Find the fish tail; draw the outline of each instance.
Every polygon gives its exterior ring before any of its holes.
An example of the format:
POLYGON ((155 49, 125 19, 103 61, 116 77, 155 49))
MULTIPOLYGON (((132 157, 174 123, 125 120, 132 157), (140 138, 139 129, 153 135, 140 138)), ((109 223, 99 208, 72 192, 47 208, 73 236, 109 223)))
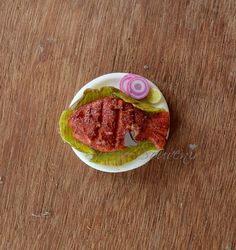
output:
POLYGON ((160 112, 149 117, 146 122, 141 133, 137 135, 135 139, 139 141, 145 140, 149 140, 153 142, 155 146, 159 149, 163 149, 166 143, 166 139, 168 132, 169 128, 170 120, 169 112, 160 112))

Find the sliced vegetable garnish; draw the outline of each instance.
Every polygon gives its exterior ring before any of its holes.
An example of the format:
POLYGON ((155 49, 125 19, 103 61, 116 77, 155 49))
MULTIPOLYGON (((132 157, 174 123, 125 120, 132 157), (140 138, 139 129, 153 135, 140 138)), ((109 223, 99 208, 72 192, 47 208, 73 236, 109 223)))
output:
POLYGON ((98 152, 94 154, 91 160, 92 162, 111 166, 119 166, 129 162, 135 159, 147 151, 152 151, 157 152, 157 150, 153 143, 152 143, 148 141, 141 141, 143 142, 139 142, 136 146, 128 147, 127 147, 123 150, 116 151, 107 153, 102 153, 98 152))
POLYGON ((63 111, 60 118, 59 123, 60 134, 63 140, 64 141, 70 144, 71 146, 80 151, 89 154, 94 154, 95 152, 95 150, 79 141, 73 137, 72 129, 70 128, 68 124, 68 120, 71 115, 73 112, 74 111, 69 109, 63 111))
POLYGON ((128 95, 129 95, 128 88, 128 83, 134 76, 132 74, 129 74, 125 75, 125 76, 121 78, 119 85, 119 86, 121 90, 122 91, 128 95))
POLYGON ((139 100, 144 98, 148 95, 150 87, 149 83, 148 82, 145 78, 136 76, 136 77, 131 78, 129 82, 127 87, 129 95, 134 98, 139 100))
POLYGON ((149 89, 150 87, 148 81, 144 78, 138 75, 133 74, 129 73, 121 78, 119 86, 121 91, 122 91, 129 96, 131 96, 136 99, 142 99, 148 95, 149 89))
POLYGON ((146 98, 147 101, 151 103, 155 104, 159 102, 160 102, 160 101, 162 97, 162 95, 158 89, 152 88, 151 88, 147 97, 146 98))

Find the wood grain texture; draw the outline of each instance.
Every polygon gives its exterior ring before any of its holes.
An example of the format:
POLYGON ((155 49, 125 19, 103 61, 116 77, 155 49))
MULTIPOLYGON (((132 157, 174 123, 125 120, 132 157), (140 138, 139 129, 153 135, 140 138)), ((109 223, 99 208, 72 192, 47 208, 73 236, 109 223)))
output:
POLYGON ((88 0, 0 0, 0 149, 0 249, 142 249, 224 249, 232 250, 236 248, 236 127, 236 0, 120 0, 88 0), (74 94, 87 82, 98 76, 110 72, 132 72, 142 75, 156 82, 165 95, 171 110, 171 134, 166 150, 170 153, 178 149, 186 154, 195 151, 195 158, 187 162, 171 158, 155 159, 145 166, 134 171, 120 174, 107 174, 87 168, 73 153, 69 146, 62 143, 58 133, 58 119, 62 110, 67 107, 74 94))

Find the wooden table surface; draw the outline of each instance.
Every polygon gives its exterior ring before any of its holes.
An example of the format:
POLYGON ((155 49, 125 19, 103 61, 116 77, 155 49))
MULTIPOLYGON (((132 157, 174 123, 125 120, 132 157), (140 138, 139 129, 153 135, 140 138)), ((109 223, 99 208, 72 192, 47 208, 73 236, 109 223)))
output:
POLYGON ((236 127, 236 0, 100 0, 1 0, 0 5, 0 208, 0 249, 39 249, 129 249, 201 249, 206 250, 217 249, 236 250, 236 127), (58 130, 58 121, 61 111, 68 106, 74 94, 87 82, 98 76, 110 72, 133 72, 144 76, 157 83, 164 94, 171 109, 171 132, 165 155, 160 159, 154 159, 143 167, 133 171, 117 174, 107 174, 89 168, 78 159, 67 144, 62 143, 58 130))

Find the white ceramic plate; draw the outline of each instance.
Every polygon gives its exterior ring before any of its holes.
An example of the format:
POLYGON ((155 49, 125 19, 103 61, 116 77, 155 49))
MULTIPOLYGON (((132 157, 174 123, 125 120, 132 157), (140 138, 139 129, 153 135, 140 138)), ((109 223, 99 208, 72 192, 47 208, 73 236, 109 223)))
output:
MULTIPOLYGON (((84 163, 93 168, 101 171, 106 172, 115 173, 128 171, 142 166, 152 159, 154 156, 158 154, 158 152, 155 153, 151 152, 146 152, 138 157, 134 160, 121 166, 108 166, 100 164, 97 164, 90 161, 90 156, 86 154, 79 151, 72 147, 72 148, 75 153, 84 163)), ((104 86, 112 86, 118 88, 119 88, 119 82, 122 77, 128 73, 111 73, 99 77, 86 84, 85 86, 78 91, 71 102, 70 106, 71 106, 82 97, 84 91, 88 88, 100 88, 104 86)), ((163 108, 167 111, 169 112, 169 109, 166 101, 163 95, 162 94, 162 98, 160 102, 154 106, 158 108, 163 108)), ((160 91, 158 87, 150 81, 149 82, 151 86, 152 87, 157 89, 160 91)))

